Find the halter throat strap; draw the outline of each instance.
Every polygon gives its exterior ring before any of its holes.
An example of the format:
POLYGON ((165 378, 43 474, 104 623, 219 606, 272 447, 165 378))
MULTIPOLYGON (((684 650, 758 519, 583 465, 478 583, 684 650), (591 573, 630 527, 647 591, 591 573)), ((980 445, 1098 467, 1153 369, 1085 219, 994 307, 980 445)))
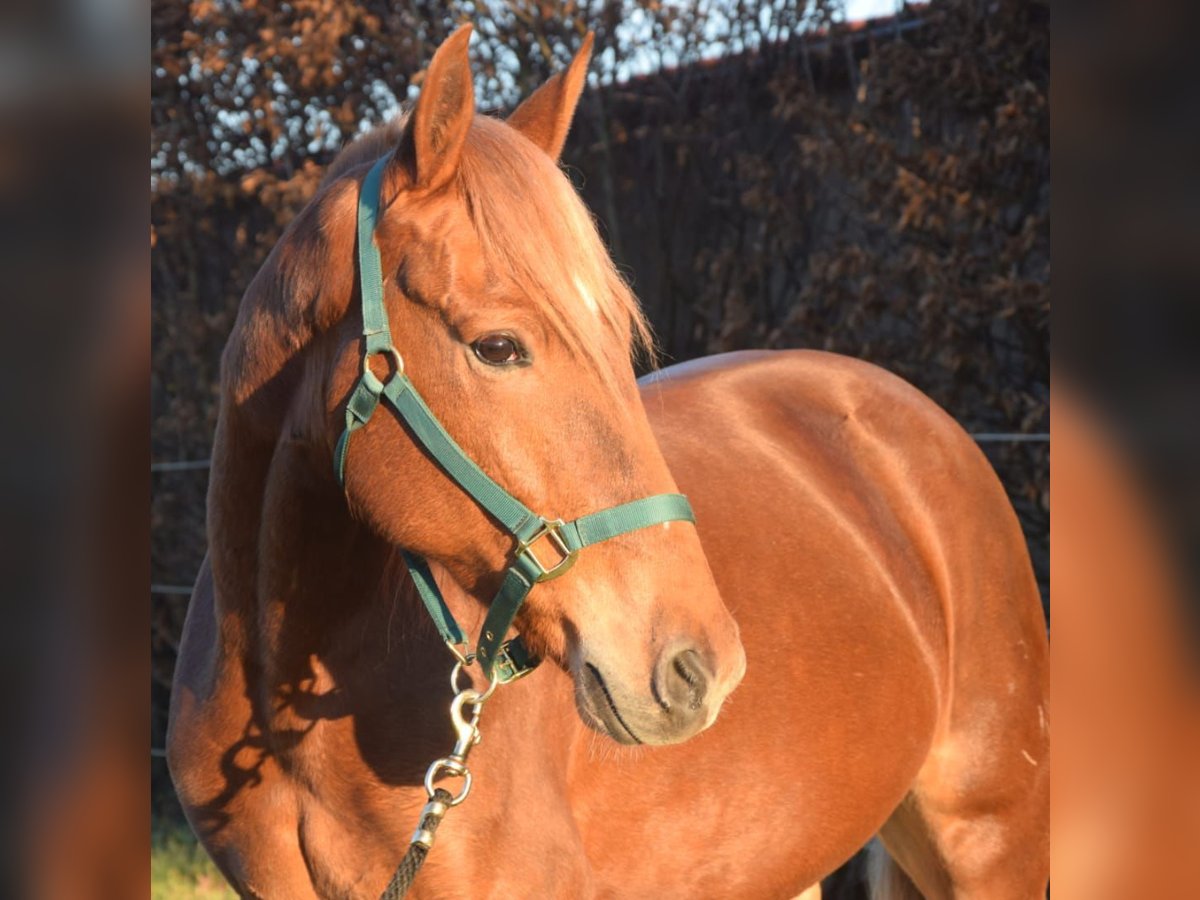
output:
POLYGON ((540 516, 504 489, 470 458, 436 418, 404 371, 404 360, 393 344, 384 303, 382 263, 374 237, 380 216, 380 191, 386 157, 375 164, 362 182, 358 205, 358 249, 364 344, 362 372, 347 402, 344 428, 334 449, 335 473, 343 489, 347 451, 352 434, 367 424, 382 400, 406 423, 413 436, 445 473, 516 540, 512 561, 491 604, 474 651, 448 607, 424 558, 403 550, 403 556, 418 593, 443 640, 464 663, 478 656, 486 677, 502 684, 529 672, 537 663, 518 638, 504 640, 516 615, 535 584, 566 574, 583 548, 649 526, 674 521, 695 522, 688 499, 678 494, 655 495, 586 515, 570 522, 540 516), (385 383, 370 370, 369 359, 377 354, 390 356, 394 370, 385 383))

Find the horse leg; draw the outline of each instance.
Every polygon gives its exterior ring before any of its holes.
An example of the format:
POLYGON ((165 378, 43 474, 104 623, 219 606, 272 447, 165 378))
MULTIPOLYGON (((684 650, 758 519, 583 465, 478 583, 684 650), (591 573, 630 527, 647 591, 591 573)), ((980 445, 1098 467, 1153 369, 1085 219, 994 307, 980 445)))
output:
POLYGON ((981 742, 976 735, 953 735, 936 745, 913 788, 882 828, 867 872, 873 900, 891 900, 923 896, 928 900, 1022 900, 1045 897, 1049 877, 1048 828, 1049 779, 1047 742, 1021 735, 1024 730, 1014 725, 1008 739, 981 742))
MULTIPOLYGON (((894 860, 880 838, 876 837, 866 846, 865 875, 870 900, 922 900, 922 894, 900 866, 894 860)), ((910 864, 916 861, 910 858, 910 864)))
POLYGON ((910 794, 867 847, 866 878, 870 900, 948 900, 955 895, 944 863, 922 820, 912 812, 912 798, 910 794))
MULTIPOLYGON (((906 796, 878 834, 889 855, 927 900, 1030 900, 1045 897, 1049 878, 1049 736, 1047 711, 1047 653, 1040 610, 1033 595, 1009 601, 1015 607, 1023 599, 1028 614, 1007 629, 984 628, 979 619, 959 610, 957 651, 950 700, 929 752, 906 796)), ((900 892, 902 881, 884 865, 877 874, 900 892)), ((999 602, 985 605, 995 610, 999 602)))

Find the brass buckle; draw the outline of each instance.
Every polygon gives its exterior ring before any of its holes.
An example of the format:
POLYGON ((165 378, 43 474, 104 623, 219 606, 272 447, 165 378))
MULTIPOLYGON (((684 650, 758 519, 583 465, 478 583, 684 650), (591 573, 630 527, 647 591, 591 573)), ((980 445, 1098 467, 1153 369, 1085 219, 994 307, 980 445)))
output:
POLYGON ((517 555, 527 557, 539 571, 534 580, 539 583, 561 576, 572 567, 578 555, 578 551, 571 551, 558 531, 566 525, 561 519, 549 520, 543 518, 540 529, 526 541, 518 541, 517 555), (545 537, 562 557, 557 563, 549 567, 545 566, 533 550, 533 544, 545 537))
POLYGON ((519 636, 503 642, 497 649, 493 663, 492 677, 495 683, 508 684, 523 678, 535 670, 541 660, 533 656, 524 645, 519 636))

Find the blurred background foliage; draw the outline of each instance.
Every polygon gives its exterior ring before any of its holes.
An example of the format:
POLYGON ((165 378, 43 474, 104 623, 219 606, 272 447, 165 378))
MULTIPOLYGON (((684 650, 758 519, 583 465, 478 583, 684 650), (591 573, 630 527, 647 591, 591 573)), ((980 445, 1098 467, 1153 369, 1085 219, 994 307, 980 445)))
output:
MULTIPOLYGON (((974 432, 1045 432, 1049 424, 1049 5, 1047 0, 936 0, 867 22, 849 23, 837 0, 741 0, 688 4, 641 0, 383 3, 342 0, 153 0, 151 141, 152 295, 152 458, 159 461, 207 458, 216 412, 218 359, 244 289, 285 226, 315 191, 323 166, 354 136, 392 116, 417 93, 432 51, 461 21, 473 22, 477 98, 482 108, 500 115, 569 60, 589 29, 596 33, 595 60, 563 161, 657 329, 666 362, 749 347, 811 347, 867 358, 909 379, 974 432)), ((204 470, 153 475, 151 568, 155 582, 189 585, 204 554, 204 470)), ((1048 444, 990 443, 984 445, 1019 510, 1044 593, 1048 578, 1048 444)), ((152 740, 161 747, 168 687, 187 598, 156 596, 152 626, 152 740)), ((172 804, 164 766, 155 762, 156 805, 172 804)))

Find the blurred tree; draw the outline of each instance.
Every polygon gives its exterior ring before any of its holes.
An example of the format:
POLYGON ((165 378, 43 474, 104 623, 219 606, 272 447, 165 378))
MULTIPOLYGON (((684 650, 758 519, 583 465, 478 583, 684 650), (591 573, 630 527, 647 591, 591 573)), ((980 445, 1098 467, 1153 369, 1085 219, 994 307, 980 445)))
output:
POLYGON ((592 81, 599 84, 759 46, 762 42, 777 42, 812 26, 830 26, 841 12, 842 0, 743 0, 734 6, 714 2, 665 4, 657 0, 604 0, 582 4, 569 0, 514 0, 501 4, 456 0, 448 4, 421 0, 403 5, 358 0, 240 0, 152 0, 151 172, 154 179, 177 180, 181 174, 232 176, 261 168, 289 175, 310 158, 321 160, 365 128, 391 117, 419 84, 432 52, 460 22, 473 22, 479 34, 472 47, 480 104, 486 108, 508 108, 570 60, 589 28, 596 36, 592 81))

